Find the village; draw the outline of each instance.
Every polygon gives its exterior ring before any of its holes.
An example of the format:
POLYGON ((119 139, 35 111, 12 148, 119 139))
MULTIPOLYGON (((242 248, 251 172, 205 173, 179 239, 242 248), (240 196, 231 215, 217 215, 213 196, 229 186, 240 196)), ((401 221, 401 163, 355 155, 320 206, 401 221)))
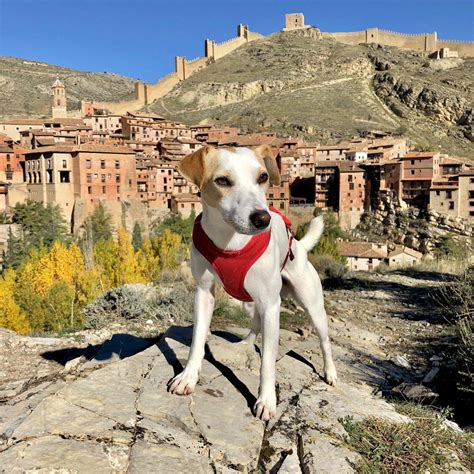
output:
MULTIPOLYGON (((271 132, 243 134, 235 127, 218 128, 211 125, 188 125, 145 112, 113 114, 106 110, 86 107, 82 118, 68 118, 65 87, 58 78, 52 85, 52 119, 13 119, 0 121, 0 211, 8 215, 14 204, 28 200, 59 205, 73 234, 80 233, 82 225, 100 201, 106 206, 116 226, 132 227, 137 220, 145 229, 150 217, 156 218, 172 212, 187 217, 193 212, 198 215, 202 210, 198 188, 185 180, 176 169, 182 158, 205 145, 235 147, 254 147, 265 143, 270 145, 276 157, 281 175, 281 184, 270 188, 267 196, 269 204, 291 217, 311 216, 314 208, 336 212, 341 229, 352 230, 357 226, 364 212, 375 210, 383 198, 399 205, 427 209, 451 219, 472 222, 474 218, 474 168, 468 158, 448 156, 440 151, 412 151, 406 138, 391 133, 374 131, 334 145, 307 142, 299 137, 280 137, 271 132)), ((386 246, 360 242, 340 242, 340 252, 347 257, 350 270, 371 270, 381 263, 412 264, 421 260, 422 253, 403 246, 389 252, 386 246)), ((5 227, 0 236, 0 245, 5 249, 8 232, 5 227)))

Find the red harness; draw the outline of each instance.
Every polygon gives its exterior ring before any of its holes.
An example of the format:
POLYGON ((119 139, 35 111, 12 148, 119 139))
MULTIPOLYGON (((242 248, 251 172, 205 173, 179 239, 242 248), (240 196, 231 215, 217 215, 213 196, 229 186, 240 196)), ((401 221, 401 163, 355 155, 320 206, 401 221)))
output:
MULTIPOLYGON (((248 271, 268 247, 270 241, 271 235, 270 231, 263 232, 253 236, 249 241, 242 249, 235 251, 225 251, 218 248, 212 241, 204 231, 201 224, 202 215, 199 215, 195 221, 193 229, 193 243, 196 248, 208 261, 212 266, 218 275, 227 293, 240 301, 249 302, 253 301, 251 297, 244 288, 244 281, 248 271)), ((288 259, 293 260, 292 243, 294 237, 291 228, 291 221, 277 210, 270 206, 270 211, 281 216, 285 224, 287 230, 289 241, 289 248, 282 265, 281 270, 285 267, 288 259)))

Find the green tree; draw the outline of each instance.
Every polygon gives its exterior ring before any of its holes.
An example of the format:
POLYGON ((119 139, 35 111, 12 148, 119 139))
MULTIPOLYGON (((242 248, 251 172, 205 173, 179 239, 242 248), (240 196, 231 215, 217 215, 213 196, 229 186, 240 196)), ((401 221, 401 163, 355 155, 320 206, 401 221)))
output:
POLYGON ((92 241, 95 245, 95 243, 101 240, 108 240, 112 239, 113 230, 112 223, 112 218, 110 214, 101 202, 100 202, 93 212, 85 222, 86 232, 89 228, 92 237, 92 241))
POLYGON ((173 214, 165 218, 161 224, 158 227, 155 233, 155 235, 159 237, 163 234, 166 229, 168 229, 173 233, 181 236, 182 240, 185 244, 190 244, 192 237, 192 233, 194 222, 196 216, 194 210, 192 210, 190 216, 187 218, 183 218, 179 213, 173 214))
POLYGON ((43 245, 48 247, 52 245, 54 241, 68 242, 70 239, 70 233, 59 206, 50 204, 46 207, 35 201, 29 200, 24 203, 17 203, 13 209, 12 222, 21 225, 25 244, 28 248, 33 247, 39 247, 43 245))
POLYGON ((7 224, 11 223, 11 222, 8 216, 4 211, 0 212, 0 224, 7 224))
POLYGON ((134 225, 132 236, 132 242, 134 250, 137 251, 141 248, 142 248, 143 242, 141 228, 137 221, 134 225))
POLYGON ((8 235, 7 248, 4 254, 3 262, 3 266, 7 269, 8 268, 18 268, 28 255, 28 247, 24 239, 22 234, 18 235, 14 234, 11 228, 9 228, 8 235))

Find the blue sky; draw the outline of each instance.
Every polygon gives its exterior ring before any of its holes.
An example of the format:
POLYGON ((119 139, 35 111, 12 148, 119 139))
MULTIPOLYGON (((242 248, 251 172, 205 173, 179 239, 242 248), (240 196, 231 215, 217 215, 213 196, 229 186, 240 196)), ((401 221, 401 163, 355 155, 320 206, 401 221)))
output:
POLYGON ((38 60, 62 66, 88 71, 108 71, 152 82, 174 70, 174 55, 182 55, 191 59, 202 55, 206 36, 220 42, 235 35, 237 23, 249 24, 250 30, 266 34, 280 30, 283 26, 285 12, 303 12, 307 24, 315 25, 325 31, 354 31, 376 26, 386 29, 408 33, 437 32, 439 38, 474 41, 474 0, 202 0, 0 0, 0 54, 38 60))

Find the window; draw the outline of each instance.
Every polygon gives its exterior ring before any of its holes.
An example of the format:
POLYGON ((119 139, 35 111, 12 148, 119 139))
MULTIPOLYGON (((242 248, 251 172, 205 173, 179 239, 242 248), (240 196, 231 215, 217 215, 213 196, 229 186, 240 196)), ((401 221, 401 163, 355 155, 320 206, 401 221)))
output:
POLYGON ((106 176, 107 175, 103 174, 101 176, 101 182, 104 183, 106 182, 106 176))
POLYGON ((452 199, 452 191, 446 191, 446 198, 448 199, 452 199))
POLYGON ((117 174, 116 173, 115 178, 116 183, 120 183, 120 176, 121 175, 117 174))
POLYGON ((350 173, 348 176, 348 181, 350 184, 353 180, 353 177, 350 173))
POLYGON ((438 190, 436 190, 436 196, 440 196, 440 191, 438 190))
POLYGON ((90 186, 88 186, 88 194, 92 194, 92 187, 90 186))
POLYGON ((470 216, 474 216, 474 211, 470 211, 469 214, 470 216))
POLYGON ((410 170, 411 175, 414 175, 415 174, 415 170, 410 170))
POLYGON ((116 189, 117 189, 117 193, 120 193, 120 186, 117 186, 116 189))
POLYGON ((91 160, 86 160, 86 167, 87 169, 91 169, 91 160))
POLYGON ((454 201, 450 201, 449 204, 449 208, 450 210, 454 210, 454 201))
POLYGON ((102 186, 102 193, 105 194, 106 192, 106 186, 102 186))
POLYGON ((92 181, 92 174, 88 173, 87 176, 87 183, 91 183, 92 181))
POLYGON ((283 192, 280 193, 280 198, 284 199, 283 198, 285 197, 285 193, 283 192))
POLYGON ((415 160, 411 160, 411 165, 414 165, 415 164, 415 160))
POLYGON ((119 160, 115 160, 115 169, 119 169, 120 168, 120 164, 119 160))
POLYGON ((284 207, 284 202, 280 202, 280 209, 284 209, 285 205, 284 207))
POLYGON ((349 188, 350 190, 354 190, 354 183, 349 183, 349 188))
POLYGON ((273 199, 272 198, 274 197, 273 194, 274 193, 269 193, 269 198, 273 199))
POLYGON ((101 169, 105 169, 105 160, 101 160, 100 163, 101 169))
POLYGON ((474 191, 469 191, 469 199, 474 199, 474 191))
POLYGON ((63 168, 67 168, 67 162, 66 160, 62 160, 62 166, 63 168))

